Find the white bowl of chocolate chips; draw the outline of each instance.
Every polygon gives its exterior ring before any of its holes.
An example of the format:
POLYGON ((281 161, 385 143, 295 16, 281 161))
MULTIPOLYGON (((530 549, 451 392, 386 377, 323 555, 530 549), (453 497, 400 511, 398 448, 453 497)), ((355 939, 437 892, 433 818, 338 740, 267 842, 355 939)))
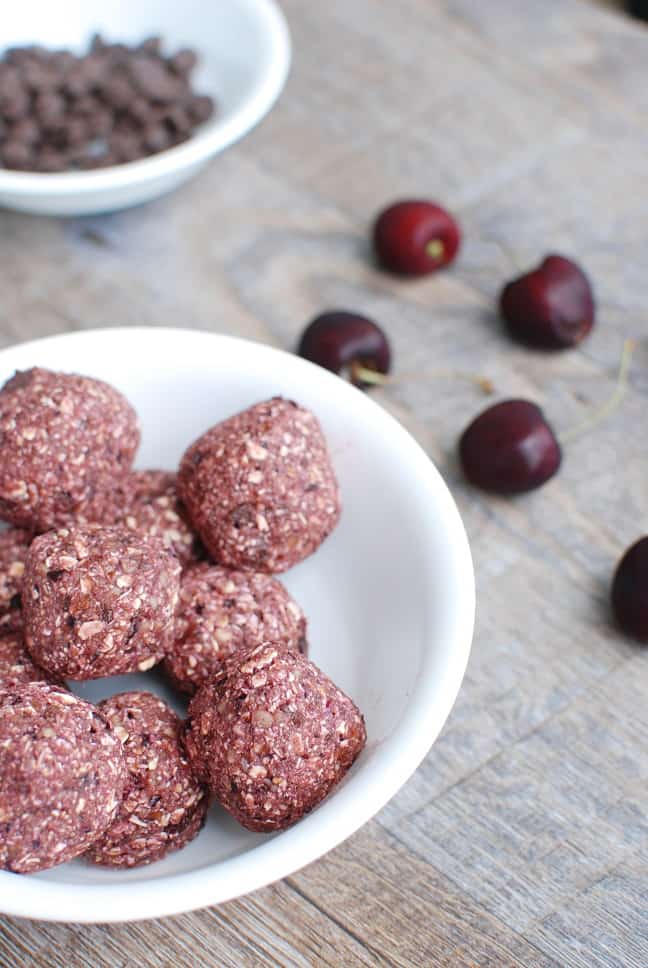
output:
MULTIPOLYGON (((204 332, 168 329, 126 328, 70 334, 20 345, 0 351, 0 386, 19 371, 37 367, 104 380, 125 396, 138 414, 142 438, 135 467, 175 470, 189 445, 213 426, 261 401, 272 401, 270 409, 282 410, 293 400, 318 419, 339 488, 342 512, 329 537, 312 553, 277 576, 307 618, 308 657, 362 712, 366 726, 366 745, 329 795, 296 823, 278 832, 257 833, 236 822, 222 790, 216 792, 203 829, 185 846, 154 862, 132 868, 99 866, 83 856, 33 874, 0 871, 0 911, 9 915, 69 922, 106 922, 160 917, 226 901, 289 875, 341 843, 387 803, 428 753, 453 706, 468 660, 474 616, 474 580, 468 543, 458 511, 443 480, 423 451, 400 425, 366 395, 333 374, 298 357, 258 344, 204 332)), ((129 674, 68 683, 73 693, 94 704, 127 690, 148 690, 169 703, 182 718, 187 715, 186 699, 148 661, 129 674)), ((285 436, 264 454, 246 437, 246 488, 261 479, 283 449, 285 436)), ((191 473, 206 470, 209 447, 188 450, 191 473)), ((314 518, 306 504, 315 494, 306 490, 297 511, 311 514, 300 526, 311 532, 314 518)), ((287 476, 313 473, 308 461, 293 461, 286 469, 287 476)), ((13 772, 0 783, 5 812, 0 828, 8 823, 6 787, 15 788, 13 772)), ((320 435, 311 417, 300 418, 308 441, 320 435)), ((236 732, 224 753, 240 757, 236 732)), ((55 571, 46 578, 57 589, 67 580, 55 571)), ((226 489, 222 476, 212 490, 216 497, 226 489)), ((265 666, 256 682, 261 690, 269 670, 265 666)), ((258 755, 267 759, 274 751, 259 746, 258 755)), ((261 537, 268 535, 264 522, 256 521, 261 537)), ((273 805, 281 794, 268 788, 273 805)), ((315 764, 302 763, 299 769, 308 772, 315 764)), ((291 762, 300 764, 301 746, 291 762)), ((246 762, 249 773, 263 772, 246 762)), ((48 534, 39 542, 59 541, 48 534)), ((288 455, 296 440, 286 440, 288 455)), ((36 441, 37 427, 26 436, 36 441)), ((114 730, 123 742, 125 730, 114 730)), ((46 823, 59 822, 49 813, 46 823)))
POLYGON ((63 0, 55 5, 28 0, 4 10, 0 67, 0 206, 29 213, 69 216, 108 212, 143 203, 170 191, 197 173, 212 157, 248 133, 272 107, 285 84, 290 62, 290 40, 285 20, 273 0, 231 0, 215 3, 188 0, 178 3, 143 0, 126 5, 118 0, 63 0))

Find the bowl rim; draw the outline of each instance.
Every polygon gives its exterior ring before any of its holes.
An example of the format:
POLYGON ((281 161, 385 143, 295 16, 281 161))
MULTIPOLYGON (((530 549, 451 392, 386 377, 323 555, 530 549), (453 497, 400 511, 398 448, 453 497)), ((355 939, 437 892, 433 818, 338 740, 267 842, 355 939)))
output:
POLYGON ((178 340, 194 342, 196 351, 213 350, 217 342, 226 354, 228 347, 266 357, 278 370, 304 372, 310 383, 320 383, 324 396, 328 391, 348 398, 348 405, 366 412, 366 419, 379 422, 384 439, 396 448, 409 474, 428 490, 442 524, 450 571, 454 576, 455 607, 448 628, 443 670, 432 670, 433 658, 429 647, 424 653, 415 687, 400 722, 364 768, 362 784, 353 783, 353 769, 346 783, 299 823, 270 840, 226 860, 193 871, 134 881, 127 889, 123 884, 68 884, 0 872, 0 906, 3 914, 51 921, 85 923, 114 923, 175 915, 231 900, 288 876, 338 846, 380 810, 406 782, 430 750, 454 704, 468 663, 474 626, 475 582, 470 548, 459 511, 441 475, 423 449, 396 419, 361 391, 322 368, 285 351, 260 343, 209 331, 160 327, 115 327, 66 333, 13 345, 0 350, 0 365, 15 349, 39 351, 61 341, 79 342, 97 339, 178 340))
POLYGON ((46 194, 62 197, 140 185, 164 177, 205 161, 211 156, 239 140, 258 124, 274 105, 286 82, 291 64, 291 43, 289 29, 284 15, 275 0, 236 0, 237 4, 249 8, 251 15, 259 20, 267 38, 268 50, 265 71, 259 74, 244 100, 233 114, 196 129, 188 141, 145 158, 97 170, 53 173, 24 172, 0 168, 0 193, 24 197, 46 194))

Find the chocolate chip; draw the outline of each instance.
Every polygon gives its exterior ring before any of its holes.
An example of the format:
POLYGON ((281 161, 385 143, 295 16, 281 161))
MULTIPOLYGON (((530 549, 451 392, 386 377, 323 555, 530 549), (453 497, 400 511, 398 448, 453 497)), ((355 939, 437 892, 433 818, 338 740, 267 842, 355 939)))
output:
POLYGON ((30 48, 26 47, 16 47, 12 48, 8 48, 5 52, 5 59, 10 64, 18 67, 23 65, 31 58, 30 48))
POLYGON ((168 147, 171 141, 171 137, 168 131, 163 125, 159 124, 145 129, 143 138, 143 142, 146 148, 153 152, 158 152, 168 147))
POLYGON ((5 89, 0 94, 0 112, 6 120, 19 120, 27 115, 29 108, 29 97, 26 91, 22 89, 12 91, 11 86, 7 87, 3 86, 5 89))
POLYGON ((193 123, 189 116, 188 112, 184 108, 179 106, 171 107, 166 113, 165 118, 166 123, 170 126, 173 132, 177 134, 184 134, 189 132, 193 127, 193 123))
POLYGON ((64 171, 68 165, 68 159, 66 153, 50 148, 45 148, 40 150, 36 156, 36 166, 39 171, 52 173, 64 171))
POLYGON ((107 104, 114 108, 125 108, 133 99, 135 95, 135 91, 133 85, 123 77, 117 76, 107 82, 104 86, 102 91, 102 95, 107 104))
POLYGON ((22 87, 22 82, 20 73, 16 67, 7 62, 0 62, 0 82, 2 86, 3 93, 9 92, 14 93, 22 87))
POLYGON ((212 98, 208 96, 193 96, 190 100, 188 106, 189 115, 196 123, 202 123, 208 120, 212 115, 214 111, 214 102, 212 98))
POLYGON ((152 116, 155 110, 147 99, 141 96, 135 96, 128 106, 130 116, 140 122, 151 123, 157 119, 152 116))
POLYGON ((11 127, 9 134, 9 138, 13 141, 19 142, 25 145, 32 145, 39 141, 40 135, 40 128, 34 119, 28 117, 15 122, 11 127))
POLYGON ((62 50, 64 51, 57 51, 52 54, 50 60, 50 67, 60 75, 67 73, 77 62, 77 58, 68 51, 62 50))
POLYGON ((132 53, 131 49, 126 45, 122 43, 114 43, 106 46, 105 51, 110 57, 114 64, 124 63, 131 57, 132 53))
POLYGON ((159 55, 161 51, 162 41, 161 37, 157 36, 151 36, 142 42, 137 49, 140 52, 152 55, 159 55))
POLYGON ((170 102, 176 99, 184 89, 178 79, 166 66, 163 62, 146 55, 138 55, 130 62, 130 75, 134 85, 139 92, 146 97, 156 101, 165 102, 170 102))
POLYGON ((116 132, 110 135, 108 142, 108 147, 121 162, 127 162, 135 160, 141 157, 145 154, 144 146, 142 141, 137 135, 126 132, 124 133, 116 132))
POLYGON ((109 134, 113 127, 114 123, 114 116, 110 110, 104 108, 97 110, 87 117, 87 128, 89 137, 103 137, 109 134))
POLYGON ((139 627, 139 620, 134 616, 130 621, 129 630, 126 638, 126 642, 129 643, 136 633, 139 627))
POLYGON ((74 97, 79 97, 88 94, 91 89, 91 84, 89 79, 78 63, 67 72, 62 85, 62 90, 67 94, 74 97))
POLYGON ((84 144, 88 138, 88 125, 84 119, 72 117, 64 123, 63 129, 68 146, 72 148, 77 148, 84 144))
POLYGON ((233 527, 238 531, 242 527, 248 526, 252 524, 256 516, 253 507, 249 504, 242 504, 235 508, 230 512, 229 517, 233 527))
POLYGON ((78 97, 70 98, 68 105, 70 112, 75 116, 87 116, 91 115, 101 107, 101 102, 93 95, 89 94, 85 94, 78 97))
POLYGON ((197 55, 193 50, 187 49, 182 49, 169 59, 169 65, 174 72, 183 76, 188 75, 197 64, 197 55))
POLYGON ((27 87, 36 92, 47 91, 53 90, 57 87, 59 80, 57 72, 39 62, 30 62, 24 65, 22 72, 22 78, 27 87))
POLYGON ((93 53, 80 60, 80 68, 90 88, 99 87, 112 77, 114 62, 110 54, 102 52, 103 53, 93 53))
POLYGON ((34 112, 39 121, 46 127, 57 123, 64 117, 66 106, 64 98, 59 94, 52 92, 44 92, 37 96, 34 103, 34 112))
POLYGON ((32 159, 32 152, 30 147, 22 142, 14 141, 6 141, 2 147, 2 161, 8 168, 23 169, 28 168, 32 159))

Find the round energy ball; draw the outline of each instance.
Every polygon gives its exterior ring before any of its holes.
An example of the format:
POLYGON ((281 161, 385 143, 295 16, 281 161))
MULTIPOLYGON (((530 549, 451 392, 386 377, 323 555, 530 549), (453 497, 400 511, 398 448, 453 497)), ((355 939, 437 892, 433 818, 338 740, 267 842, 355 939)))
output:
POLYGON ((161 538, 167 546, 172 547, 184 567, 203 559, 205 555, 198 537, 190 526, 186 512, 178 498, 176 487, 177 475, 171 472, 156 470, 145 470, 131 473, 126 482, 126 506, 119 522, 130 529, 161 538))
POLYGON ((113 820, 122 797, 126 772, 120 741, 94 706, 62 689, 41 683, 28 683, 0 695, 0 868, 20 873, 33 873, 65 862, 85 852, 113 820))
POLYGON ((278 580, 266 574, 228 570, 219 566, 200 564, 187 570, 181 580, 179 601, 173 642, 164 659, 163 670, 179 690, 191 695, 204 682, 220 673, 224 663, 266 641, 286 648, 299 650, 305 641, 306 620, 301 609, 278 580))
POLYGON ((103 835, 93 844, 86 856, 95 864, 117 867, 132 867, 151 863, 187 845, 198 833, 203 826, 208 805, 205 789, 194 776, 181 741, 182 721, 161 699, 147 692, 126 692, 105 700, 97 706, 122 742, 127 769, 127 777, 124 796, 115 818, 103 835))
POLYGON ((0 633, 22 629, 21 594, 25 561, 31 538, 30 533, 21 529, 12 528, 0 531, 0 633))
POLYGON ((315 551, 336 525, 341 512, 337 483, 320 425, 314 415, 291 401, 274 398, 255 405, 211 428, 188 448, 182 460, 178 476, 178 491, 193 524, 211 555, 221 564, 233 568, 275 573, 288 569, 315 551))
POLYGON ((73 522, 113 522, 117 511, 116 487, 119 480, 130 468, 140 439, 135 411, 121 393, 101 380, 35 368, 14 375, 0 390, 0 518, 37 533, 73 522))
POLYGON ((30 682, 44 682, 56 685, 63 685, 59 680, 34 663, 24 645, 22 632, 18 631, 0 632, 0 695, 7 691, 14 686, 30 682))
POLYGON ((163 657, 171 642, 181 567, 174 552, 159 539, 132 532, 124 528, 87 525, 46 533, 32 542, 27 556, 22 596, 26 645, 33 659, 52 674, 76 680, 85 680, 150 669, 163 657))
POLYGON ((248 653, 237 667, 233 665, 225 677, 202 685, 191 702, 185 742, 192 764, 220 804, 244 827, 259 832, 281 830, 294 823, 321 802, 346 773, 366 743, 364 720, 354 703, 302 654, 265 644, 248 653))

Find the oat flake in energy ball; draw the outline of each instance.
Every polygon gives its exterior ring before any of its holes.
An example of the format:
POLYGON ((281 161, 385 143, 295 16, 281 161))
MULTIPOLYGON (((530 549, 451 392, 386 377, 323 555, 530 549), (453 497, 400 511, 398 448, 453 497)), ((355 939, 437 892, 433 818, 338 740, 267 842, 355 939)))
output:
POLYGON ((35 539, 28 552, 22 594, 26 645, 33 659, 52 674, 75 680, 84 680, 150 669, 162 658, 171 641, 181 568, 174 552, 159 539, 132 532, 125 528, 88 525, 48 533, 35 539))
POLYGON ((6 631, 22 629, 21 593, 24 570, 24 564, 31 539, 31 534, 21 529, 12 528, 0 531, 0 634, 6 631))
POLYGON ((184 567, 205 558, 205 554, 198 537, 189 524, 186 512, 178 498, 176 490, 177 475, 171 472, 156 470, 145 470, 132 473, 127 479, 125 510, 119 522, 132 530, 140 531, 150 535, 160 537, 166 545, 173 548, 184 567))
POLYGON ((89 703, 57 687, 30 682, 0 696, 0 868, 20 873, 33 873, 65 862, 81 854, 102 834, 114 817, 122 797, 126 773, 121 744, 99 712, 89 703))
POLYGON ((253 406, 213 427, 189 447, 182 460, 178 477, 178 490, 192 521, 209 552, 222 565, 271 573, 284 571, 314 552, 335 527, 340 515, 338 486, 320 425, 312 413, 285 399, 275 398, 253 406))
POLYGON ((115 490, 120 478, 129 471, 139 442, 139 433, 135 411, 121 393, 101 380, 35 368, 15 374, 0 391, 0 517, 20 527, 39 533, 72 522, 94 521, 108 524, 114 521, 117 505, 115 490))
POLYGON ((64 685, 61 682, 34 663, 25 647, 22 632, 18 631, 0 632, 0 695, 7 692, 11 687, 30 682, 45 682, 55 685, 64 685))
POLYGON ((306 619, 301 609, 277 579, 262 573, 233 571, 217 566, 202 564, 188 569, 182 577, 173 643, 164 660, 163 670, 179 690, 191 694, 205 681, 220 673, 224 663, 266 641, 297 651, 305 641, 306 619))
POLYGON ((228 676, 201 686, 190 705, 185 742, 192 763, 219 803, 247 829, 263 832, 285 829, 315 807, 343 777, 367 742, 364 720, 354 703, 311 662, 299 653, 264 645, 247 654, 239 666, 231 667, 228 676))
POLYGON ((113 822, 87 853, 87 858, 94 863, 105 866, 132 867, 151 863, 187 845, 198 833, 203 826, 208 804, 205 789, 197 780, 189 764, 180 736, 182 723, 178 716, 159 698, 147 692, 127 692, 112 697, 99 704, 99 710, 109 722, 122 743, 128 773, 123 800, 113 822))

